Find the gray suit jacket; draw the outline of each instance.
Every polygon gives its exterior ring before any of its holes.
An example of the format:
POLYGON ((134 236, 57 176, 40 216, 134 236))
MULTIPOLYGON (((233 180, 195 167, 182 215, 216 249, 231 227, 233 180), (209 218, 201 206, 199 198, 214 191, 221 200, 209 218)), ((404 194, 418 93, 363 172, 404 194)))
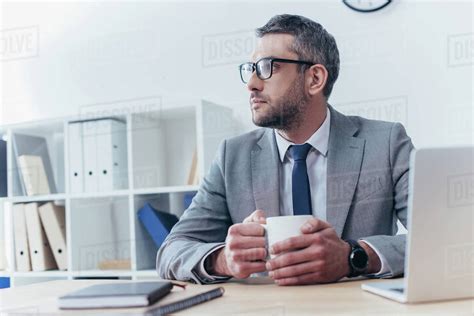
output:
MULTIPOLYGON (((387 260, 391 274, 396 277, 404 272, 405 235, 397 235, 397 217, 406 227, 407 209, 409 155, 414 146, 401 124, 371 120, 355 116, 346 116, 329 107, 331 112, 331 123, 328 149, 327 176, 327 220, 335 229, 338 235, 344 239, 355 239, 364 238, 381 252, 387 260)), ((196 271, 196 267, 209 251, 224 242, 229 227, 235 223, 240 223, 256 209, 264 210, 267 217, 279 216, 279 183, 281 168, 275 137, 272 129, 261 128, 234 138, 224 140, 192 203, 175 226, 157 253, 156 267, 160 277, 202 283, 207 283, 196 271)))

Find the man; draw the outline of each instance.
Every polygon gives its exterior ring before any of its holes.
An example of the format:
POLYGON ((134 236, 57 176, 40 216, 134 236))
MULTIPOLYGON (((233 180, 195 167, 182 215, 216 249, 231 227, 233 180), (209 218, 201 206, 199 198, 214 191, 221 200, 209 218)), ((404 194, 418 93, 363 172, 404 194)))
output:
POLYGON ((381 277, 397 276, 403 273, 405 235, 395 235, 397 217, 406 226, 409 153, 414 147, 401 124, 369 120, 359 117, 344 116, 326 103, 339 73, 339 54, 334 38, 319 24, 304 17, 292 15, 279 15, 257 30, 258 43, 251 62, 240 66, 241 77, 250 92, 250 105, 254 124, 263 128, 223 141, 211 167, 191 205, 171 232, 157 254, 157 269, 160 277, 206 283, 223 281, 232 278, 248 278, 252 273, 266 272, 280 285, 289 285, 323 283, 336 281, 343 277, 372 274, 381 277), (265 249, 264 231, 261 225, 268 216, 313 214, 315 217, 301 227, 302 234, 275 244, 271 249, 265 249), (277 255, 274 259, 266 261, 267 251, 277 255))

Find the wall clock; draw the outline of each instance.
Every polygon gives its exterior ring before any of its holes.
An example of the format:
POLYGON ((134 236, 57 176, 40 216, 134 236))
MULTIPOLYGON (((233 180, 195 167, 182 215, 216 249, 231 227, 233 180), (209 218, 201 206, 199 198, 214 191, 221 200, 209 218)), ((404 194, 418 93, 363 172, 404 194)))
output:
POLYGON ((343 0, 343 3, 349 7, 350 8, 356 11, 366 13, 377 11, 387 6, 387 5, 391 3, 391 0, 343 0))

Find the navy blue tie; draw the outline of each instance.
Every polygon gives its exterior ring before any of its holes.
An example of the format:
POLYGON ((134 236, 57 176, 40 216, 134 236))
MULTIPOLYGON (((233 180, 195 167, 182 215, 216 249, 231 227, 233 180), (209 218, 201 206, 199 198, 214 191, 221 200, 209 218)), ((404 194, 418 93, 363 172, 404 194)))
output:
POLYGON ((306 164, 306 158, 309 151, 312 147, 310 144, 303 144, 301 145, 292 145, 289 149, 294 162, 292 173, 292 188, 293 210, 294 215, 312 215, 310 188, 306 164))

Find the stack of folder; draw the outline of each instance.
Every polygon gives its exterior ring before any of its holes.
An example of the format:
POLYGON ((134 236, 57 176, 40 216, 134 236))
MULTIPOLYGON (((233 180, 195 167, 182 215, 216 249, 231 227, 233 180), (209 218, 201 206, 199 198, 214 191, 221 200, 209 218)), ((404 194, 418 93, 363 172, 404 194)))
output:
POLYGON ((104 118, 102 119, 70 122, 68 126, 69 135, 70 179, 70 188, 72 193, 107 191, 125 189, 128 187, 127 156, 127 145, 126 124, 118 119, 110 118, 104 118))
POLYGON ((58 206, 51 202, 40 205, 38 203, 18 204, 13 204, 14 233, 16 268, 17 271, 42 271, 54 269, 67 270, 67 252, 65 222, 65 212, 63 207, 58 206))

